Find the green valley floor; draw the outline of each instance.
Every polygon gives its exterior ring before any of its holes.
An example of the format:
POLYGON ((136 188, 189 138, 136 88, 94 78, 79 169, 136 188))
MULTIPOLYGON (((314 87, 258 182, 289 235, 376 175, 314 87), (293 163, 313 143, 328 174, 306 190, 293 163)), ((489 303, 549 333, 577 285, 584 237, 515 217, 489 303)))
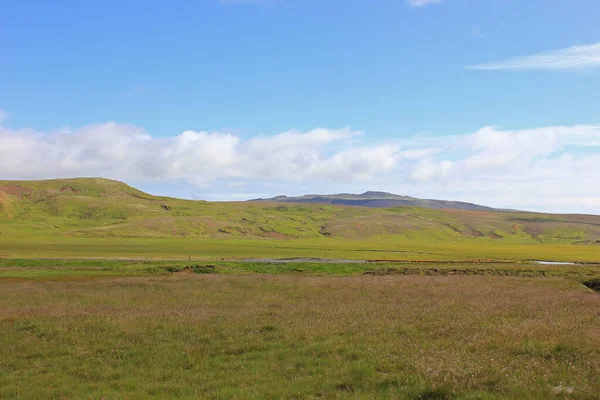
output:
POLYGON ((287 264, 218 262, 189 264, 185 262, 96 260, 4 260, 0 261, 0 398, 37 399, 41 398, 122 399, 169 398, 228 399, 340 399, 595 399, 600 391, 600 295, 584 285, 600 275, 599 265, 469 264, 291 263, 287 264))

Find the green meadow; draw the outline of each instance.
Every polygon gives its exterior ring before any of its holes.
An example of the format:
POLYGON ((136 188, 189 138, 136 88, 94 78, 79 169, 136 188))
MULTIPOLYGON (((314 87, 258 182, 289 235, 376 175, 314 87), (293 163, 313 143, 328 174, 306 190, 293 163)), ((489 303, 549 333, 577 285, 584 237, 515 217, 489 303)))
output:
MULTIPOLYGON (((599 296, 576 279, 536 276, 393 274, 388 270, 374 274, 361 273, 357 267, 345 266, 347 275, 290 271, 272 275, 268 267, 253 266, 233 273, 213 273, 210 268, 184 269, 167 274, 139 276, 78 276, 80 268, 102 268, 87 263, 70 265, 73 273, 68 277, 0 278, 0 398, 49 398, 113 399, 173 398, 240 399, 388 398, 402 399, 595 399, 600 391, 599 296)), ((30 268, 25 264, 14 268, 30 268)))
POLYGON ((232 260, 248 258, 276 258, 299 257, 358 260, 436 261, 453 260, 497 260, 510 261, 539 260, 589 262, 600 262, 600 246, 583 245, 522 243, 508 240, 500 242, 488 240, 464 239, 453 241, 436 241, 382 238, 375 237, 362 240, 341 238, 278 240, 262 238, 203 238, 197 239, 175 238, 78 238, 31 235, 30 237, 0 237, 0 257, 7 258, 133 258, 155 260, 165 259, 191 260, 232 260))

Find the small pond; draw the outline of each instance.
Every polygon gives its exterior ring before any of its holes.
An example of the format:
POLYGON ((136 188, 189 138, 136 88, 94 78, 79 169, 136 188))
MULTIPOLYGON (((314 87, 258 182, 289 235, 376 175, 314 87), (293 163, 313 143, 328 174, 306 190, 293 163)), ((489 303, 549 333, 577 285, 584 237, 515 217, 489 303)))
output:
POLYGON ((535 263, 543 265, 575 265, 575 263, 571 262, 550 261, 548 261, 534 260, 535 263))

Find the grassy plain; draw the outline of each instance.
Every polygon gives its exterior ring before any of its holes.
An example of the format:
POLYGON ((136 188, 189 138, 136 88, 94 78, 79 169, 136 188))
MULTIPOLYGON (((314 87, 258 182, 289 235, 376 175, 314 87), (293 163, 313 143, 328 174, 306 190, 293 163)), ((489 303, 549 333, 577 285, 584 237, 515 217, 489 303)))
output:
POLYGON ((238 275, 179 273, 165 277, 129 277, 75 280, 0 280, 0 398, 157 398, 260 399, 275 398, 506 399, 595 399, 600 391, 600 297, 576 281, 556 278, 533 278, 478 276, 371 276, 331 277, 251 274, 238 275))
POLYGON ((600 245, 525 243, 509 239, 500 241, 477 239, 435 240, 421 240, 387 237, 373 237, 360 240, 341 238, 333 238, 278 240, 262 238, 200 238, 196 239, 182 238, 75 238, 32 234, 28 236, 0 236, 0 258, 132 258, 162 260, 174 259, 187 261, 191 255, 193 260, 231 260, 247 258, 260 258, 313 257, 333 259, 364 260, 431 260, 435 261, 452 260, 501 260, 508 261, 543 260, 589 262, 600 262, 600 245))

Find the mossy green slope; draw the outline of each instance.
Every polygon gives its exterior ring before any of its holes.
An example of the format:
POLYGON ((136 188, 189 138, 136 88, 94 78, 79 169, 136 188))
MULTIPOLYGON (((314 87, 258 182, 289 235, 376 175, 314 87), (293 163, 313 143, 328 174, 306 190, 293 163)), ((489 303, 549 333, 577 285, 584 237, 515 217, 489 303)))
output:
POLYGON ((554 243, 596 243, 600 238, 600 217, 596 216, 452 210, 438 210, 416 207, 397 207, 389 209, 374 209, 314 204, 289 204, 242 202, 212 202, 183 200, 150 195, 117 181, 97 178, 80 178, 37 181, 0 181, 0 231, 4 236, 30 232, 54 235, 84 237, 259 237, 278 239, 333 237, 357 239, 381 236, 400 236, 413 240, 446 239, 512 240, 554 243))

